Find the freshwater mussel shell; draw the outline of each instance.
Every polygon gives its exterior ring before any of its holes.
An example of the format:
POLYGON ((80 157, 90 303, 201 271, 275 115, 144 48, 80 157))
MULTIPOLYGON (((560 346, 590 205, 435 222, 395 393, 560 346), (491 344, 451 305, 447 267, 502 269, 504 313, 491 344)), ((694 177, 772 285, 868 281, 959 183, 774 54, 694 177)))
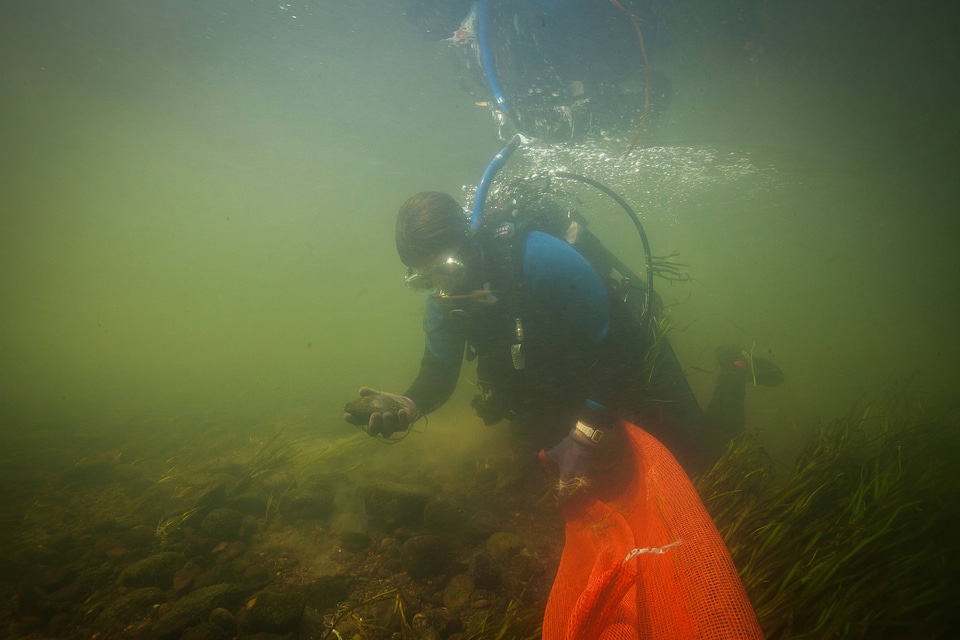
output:
POLYGON ((405 408, 403 404, 385 394, 371 394, 362 396, 351 402, 346 404, 343 412, 351 414, 363 422, 368 422, 371 414, 376 413, 396 413, 405 408))

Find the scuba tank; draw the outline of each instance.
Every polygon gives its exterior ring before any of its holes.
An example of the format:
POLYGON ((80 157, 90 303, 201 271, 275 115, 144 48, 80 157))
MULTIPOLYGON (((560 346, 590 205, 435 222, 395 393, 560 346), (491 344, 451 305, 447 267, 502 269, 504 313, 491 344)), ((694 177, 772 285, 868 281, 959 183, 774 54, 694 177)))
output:
MULTIPOLYGON (((638 318, 645 327, 652 315, 655 297, 653 286, 653 258, 648 239, 638 215, 624 198, 602 183, 578 174, 561 171, 539 176, 518 179, 497 190, 497 207, 501 217, 505 209, 509 208, 515 225, 520 229, 519 237, 532 230, 539 230, 563 239, 576 248, 591 264, 601 277, 616 284, 626 301, 639 306, 638 318), (573 180, 591 186, 614 200, 628 216, 638 232, 644 257, 645 275, 641 278, 605 246, 588 228, 589 222, 578 210, 569 207, 558 213, 558 203, 547 202, 553 178, 573 180)), ((496 175, 524 139, 517 133, 499 153, 492 159, 479 182, 472 209, 470 227, 472 233, 476 234, 485 221, 485 210, 491 185, 496 175)))

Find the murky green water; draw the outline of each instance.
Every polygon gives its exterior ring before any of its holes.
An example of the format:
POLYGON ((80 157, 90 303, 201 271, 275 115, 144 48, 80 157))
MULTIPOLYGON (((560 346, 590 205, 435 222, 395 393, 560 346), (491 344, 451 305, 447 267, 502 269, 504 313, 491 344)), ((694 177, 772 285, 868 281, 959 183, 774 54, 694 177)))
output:
MULTIPOLYGON (((325 438, 343 434, 339 409, 361 383, 400 390, 415 372, 421 347, 419 298, 404 290, 392 243, 393 213, 405 196, 422 189, 459 190, 475 182, 500 143, 488 116, 460 87, 448 46, 422 38, 403 15, 403 3, 104 3, 32 2, 3 8, 0 66, 0 252, 2 429, 18 442, 29 431, 76 436, 117 430, 127 434, 204 421, 256 433, 286 419, 325 438)), ((945 31, 934 18, 895 4, 722 7, 673 6, 657 29, 659 47, 653 68, 669 80, 671 95, 630 159, 616 160, 624 145, 610 143, 607 164, 596 162, 597 149, 580 150, 578 169, 610 183, 641 210, 656 254, 678 253, 695 282, 661 287, 686 331, 674 339, 685 365, 710 369, 713 347, 734 341, 773 358, 786 372, 787 384, 750 393, 749 425, 785 451, 820 418, 829 419, 890 383, 914 377, 934 398, 957 387, 956 276, 956 91, 945 31)), ((709 392, 710 376, 693 371, 692 382, 702 398, 709 392)), ((462 402, 455 422, 471 422, 462 402)))
POLYGON ((101 3, 96 10, 49 2, 47 12, 25 9, 5 23, 3 189, 3 384, 10 423, 124 419, 149 414, 208 412, 241 415, 299 402, 325 408, 333 416, 361 380, 361 372, 378 377, 377 384, 399 384, 401 362, 416 365, 419 302, 397 285, 401 271, 392 248, 392 215, 412 187, 456 188, 481 168, 497 141, 486 135, 483 119, 457 91, 439 50, 407 29, 395 10, 346 10, 337 3, 322 3, 296 18, 274 5, 153 6, 147 3, 101 3), (411 329, 409 339, 384 334, 398 332, 398 319, 411 329), (372 360, 368 345, 388 355, 372 360))

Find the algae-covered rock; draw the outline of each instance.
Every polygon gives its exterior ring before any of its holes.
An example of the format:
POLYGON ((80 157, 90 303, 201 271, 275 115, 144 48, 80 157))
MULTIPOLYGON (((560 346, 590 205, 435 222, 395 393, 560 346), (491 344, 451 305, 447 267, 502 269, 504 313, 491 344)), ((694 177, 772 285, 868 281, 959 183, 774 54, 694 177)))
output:
POLYGON ((349 574, 322 575, 305 587, 305 593, 311 607, 319 611, 334 607, 339 603, 348 599, 355 580, 349 574))
POLYGON ((412 578, 426 578, 441 574, 448 568, 450 556, 449 549, 441 537, 432 535, 420 535, 411 537, 402 546, 400 550, 400 559, 402 567, 412 578))
POLYGON ((201 523, 200 528, 201 532, 206 536, 220 540, 233 540, 237 538, 243 519, 243 514, 235 509, 225 508, 218 508, 211 511, 205 516, 201 523))
POLYGON ((545 571, 545 564, 536 557, 523 553, 517 553, 511 560, 508 568, 504 575, 504 589, 507 595, 517 597, 526 592, 531 581, 545 571))
POLYGON ((189 628, 180 636, 179 640, 230 640, 231 634, 217 625, 212 623, 206 622, 189 628))
POLYGON ((487 511, 481 510, 473 513, 468 517, 464 525, 463 530, 466 537, 473 542, 478 543, 488 538, 499 530, 501 524, 497 516, 487 511))
POLYGON ((371 527, 392 530, 399 527, 408 526, 417 527, 422 525, 424 509, 430 498, 430 494, 421 489, 400 483, 388 482, 382 482, 361 487, 360 492, 363 499, 364 509, 371 527))
POLYGON ((458 611, 466 607, 470 601, 470 597, 474 590, 474 581, 469 573, 465 573, 454 576, 447 585, 443 592, 443 603, 446 608, 454 612, 458 611))
POLYGON ((424 525, 428 530, 450 534, 455 534, 460 532, 464 525, 465 519, 463 509, 453 501, 440 497, 433 497, 426 504, 423 511, 424 525))
POLYGON ((258 594, 249 610, 246 622, 250 630, 258 632, 275 632, 282 633, 291 631, 297 628, 305 608, 305 599, 303 593, 293 592, 279 592, 265 591, 258 594))
POLYGON ((544 571, 545 571, 545 563, 539 559, 525 552, 522 552, 514 556, 510 564, 510 572, 511 576, 520 581, 528 581, 544 571))
POLYGON ((144 587, 131 590, 124 594, 115 597, 104 610, 99 613, 96 620, 97 628, 108 633, 124 628, 132 621, 141 617, 154 605, 161 603, 165 600, 164 591, 157 587, 144 587))
POLYGON ((215 624, 233 635, 237 631, 238 625, 236 617, 229 610, 222 608, 216 608, 211 611, 209 618, 209 622, 215 624))
POLYGON ((239 604, 243 597, 251 592, 252 588, 230 583, 224 583, 202 588, 190 593, 174 603, 169 612, 154 625, 153 636, 159 640, 176 638, 188 628, 205 620, 214 609, 219 608, 231 609, 239 604))
POLYGON ((130 565, 118 576, 117 585, 125 587, 154 587, 169 588, 173 583, 174 574, 184 565, 184 559, 181 554, 173 552, 162 552, 147 557, 130 565))
POLYGON ((501 583, 501 568, 491 555, 485 552, 478 552, 471 560, 469 566, 471 575, 477 588, 491 591, 495 591, 499 590, 501 583))
POLYGON ((487 553, 501 566, 508 565, 513 556, 521 550, 524 546, 523 540, 515 534, 508 532, 498 532, 490 536, 487 541, 486 546, 487 553))
POLYGON ((346 476, 336 473, 319 473, 306 478, 299 486, 297 491, 291 493, 285 499, 284 512, 289 514, 293 519, 302 518, 321 519, 329 517, 334 511, 336 504, 336 495, 342 485, 346 480, 346 476))

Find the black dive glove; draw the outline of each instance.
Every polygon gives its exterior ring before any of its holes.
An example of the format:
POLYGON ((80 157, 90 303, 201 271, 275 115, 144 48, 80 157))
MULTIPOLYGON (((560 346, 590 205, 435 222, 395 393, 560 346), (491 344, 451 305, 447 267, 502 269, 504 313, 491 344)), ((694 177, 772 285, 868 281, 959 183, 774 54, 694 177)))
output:
POLYGON ((370 437, 380 435, 387 439, 397 431, 404 431, 419 418, 419 412, 414 401, 405 396, 384 392, 365 386, 359 389, 359 398, 345 406, 343 416, 344 420, 352 424, 363 427, 370 437))
POLYGON ((565 438, 548 451, 541 450, 539 456, 541 462, 550 474, 557 477, 557 490, 560 497, 568 497, 596 482, 615 467, 622 453, 620 428, 613 412, 593 401, 587 401, 586 407, 578 423, 565 438))

